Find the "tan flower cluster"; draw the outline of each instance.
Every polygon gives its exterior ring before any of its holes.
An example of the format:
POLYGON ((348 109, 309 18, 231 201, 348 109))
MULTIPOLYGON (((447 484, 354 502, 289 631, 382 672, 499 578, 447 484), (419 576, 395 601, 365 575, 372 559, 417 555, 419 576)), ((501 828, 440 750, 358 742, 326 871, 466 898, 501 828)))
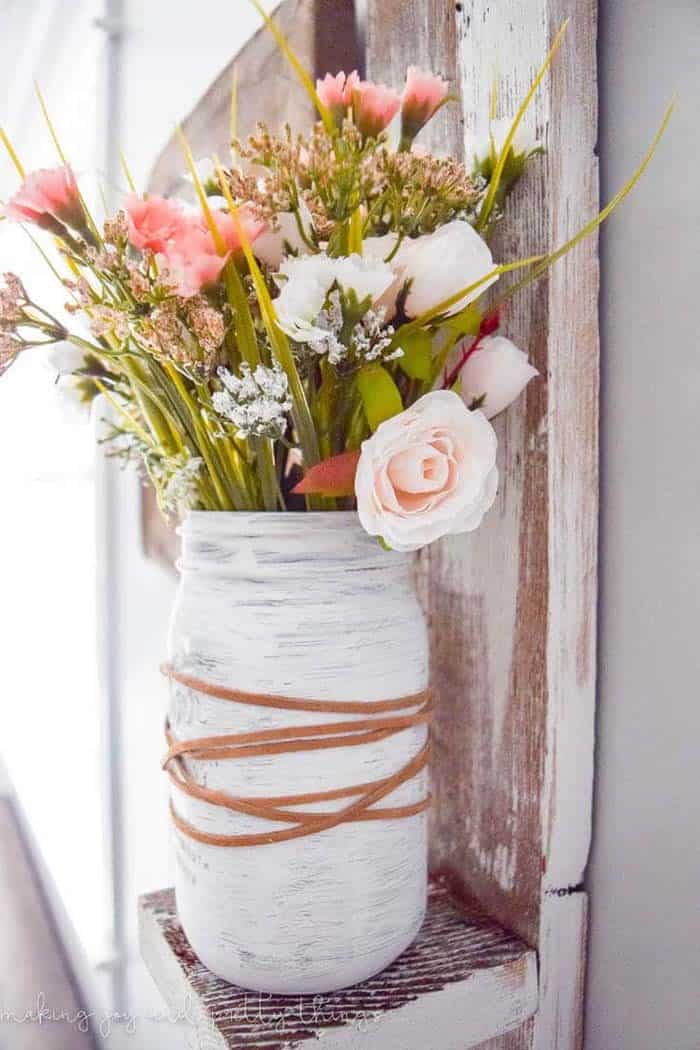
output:
POLYGON ((204 296, 198 295, 182 301, 182 307, 186 322, 202 348, 207 355, 215 355, 222 345, 225 334, 225 322, 221 312, 209 304, 204 296))
POLYGON ((377 198, 384 197, 393 227, 402 229, 411 235, 429 233, 458 217, 468 216, 479 200, 481 191, 463 165, 451 158, 442 158, 410 152, 395 153, 385 149, 380 149, 363 159, 363 178, 367 186, 366 193, 377 198))
POLYGON ((126 242, 128 234, 128 227, 126 213, 121 209, 113 218, 104 220, 104 240, 106 244, 117 247, 121 246, 126 242))
POLYGON ((9 368, 22 348, 23 344, 15 336, 8 332, 0 331, 0 377, 9 368))
POLYGON ((154 309, 149 316, 140 323, 139 332, 148 350, 158 358, 172 361, 185 370, 196 375, 210 375, 220 363, 220 351, 225 333, 225 325, 223 315, 200 295, 187 299, 168 299, 154 309))
POLYGON ((15 275, 8 272, 3 275, 4 284, 0 289, 0 327, 4 328, 21 322, 23 318, 23 308, 27 303, 27 295, 21 280, 15 275))
POLYGON ((127 340, 130 333, 128 316, 121 310, 101 304, 96 304, 90 308, 89 315, 90 319, 89 326, 92 333, 98 338, 113 337, 122 342, 127 340))

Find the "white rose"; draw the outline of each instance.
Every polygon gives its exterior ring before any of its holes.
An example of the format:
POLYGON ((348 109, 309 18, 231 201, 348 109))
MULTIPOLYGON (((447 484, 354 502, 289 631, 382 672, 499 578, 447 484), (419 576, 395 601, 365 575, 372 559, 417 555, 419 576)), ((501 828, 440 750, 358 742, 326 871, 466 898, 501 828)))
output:
MULTIPOLYGON (((285 244, 301 255, 309 253, 309 248, 299 228, 299 222, 294 212, 284 212, 277 215, 278 224, 276 229, 269 227, 257 237, 253 244, 252 249, 257 258, 274 270, 278 269, 285 255, 285 244)), ((312 224, 312 217, 306 205, 302 203, 300 210, 300 218, 305 236, 312 224)))
POLYGON ((529 363, 527 355, 508 339, 502 336, 487 336, 482 339, 478 347, 467 359, 459 374, 461 395, 467 407, 477 399, 485 398, 479 406, 488 419, 504 410, 520 395, 529 381, 540 373, 529 363))
POLYGON ((498 481, 496 465, 497 438, 492 427, 482 412, 468 410, 459 396, 449 391, 434 391, 422 397, 411 407, 380 425, 372 437, 363 443, 355 481, 359 520, 369 535, 380 536, 392 548, 399 551, 415 550, 445 535, 476 529, 495 498, 498 481))
MULTIPOLYGON (((412 283, 405 304, 408 317, 415 317, 431 309, 463 288, 477 282, 495 268, 490 248, 469 223, 463 220, 454 220, 432 233, 402 243, 395 258, 394 265, 401 273, 403 280, 411 279, 412 283)), ((445 312, 449 314, 455 313, 483 294, 486 289, 497 280, 497 275, 493 275, 476 289, 465 295, 445 312)))

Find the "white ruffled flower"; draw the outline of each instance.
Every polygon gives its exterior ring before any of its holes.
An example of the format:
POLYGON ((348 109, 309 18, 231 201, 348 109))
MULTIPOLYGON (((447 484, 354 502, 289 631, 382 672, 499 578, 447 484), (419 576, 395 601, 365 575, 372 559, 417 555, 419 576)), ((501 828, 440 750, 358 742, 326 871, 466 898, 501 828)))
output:
POLYGON ((275 303, 279 327, 297 342, 310 342, 323 339, 327 330, 317 325, 317 319, 324 306, 329 291, 336 282, 345 293, 353 291, 359 302, 369 298, 372 304, 376 303, 389 286, 395 281, 395 275, 390 265, 355 255, 346 257, 332 258, 323 253, 288 259, 280 266, 280 274, 287 279, 275 303))
POLYGON ((287 377, 276 361, 272 368, 260 364, 253 370, 245 363, 241 365, 240 375, 236 376, 223 366, 216 372, 224 386, 223 390, 215 392, 211 397, 215 411, 236 425, 238 437, 262 436, 274 439, 280 438, 286 430, 286 415, 292 408, 287 377))
POLYGON ((502 336, 489 336, 482 339, 478 347, 467 359, 459 374, 461 396, 468 407, 475 403, 489 419, 506 409, 522 392, 529 381, 540 373, 529 363, 527 355, 508 339, 502 336))
POLYGON ((329 293, 327 308, 320 311, 315 322, 316 331, 322 333, 308 341, 308 345, 313 352, 320 356, 327 356, 329 363, 335 367, 348 360, 352 363, 367 363, 382 360, 388 361, 402 357, 404 352, 401 348, 391 349, 391 344, 394 333, 393 326, 385 326, 385 310, 381 308, 367 310, 363 317, 354 325, 345 343, 340 338, 344 325, 343 310, 339 291, 335 289, 329 293))

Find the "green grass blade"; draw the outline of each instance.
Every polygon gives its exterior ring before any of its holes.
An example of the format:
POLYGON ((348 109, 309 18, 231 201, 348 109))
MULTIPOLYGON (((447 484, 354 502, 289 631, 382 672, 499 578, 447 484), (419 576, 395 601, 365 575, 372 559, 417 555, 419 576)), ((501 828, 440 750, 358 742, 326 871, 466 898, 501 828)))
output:
POLYGON ((649 148, 632 176, 597 215, 559 248, 545 257, 540 265, 524 278, 511 286, 494 304, 494 308, 509 299, 517 292, 541 276, 557 261, 565 255, 603 223, 609 216, 628 195, 641 178, 651 161, 666 130, 675 106, 675 99, 669 105, 649 148))
POLYGON ((207 200, 207 196, 196 169, 196 165, 193 154, 182 128, 178 124, 177 131, 177 136, 184 154, 187 166, 193 181, 199 202, 203 212, 217 252, 223 256, 227 251, 225 242, 213 218, 212 212, 207 200))
POLYGON ((516 114, 499 154, 496 166, 489 182, 489 186, 486 196, 480 210, 476 228, 480 231, 485 228, 491 213, 507 158, 518 128, 532 100, 560 45, 568 25, 569 19, 567 19, 557 33, 546 58, 516 114))
POLYGON ((332 134, 336 131, 331 112, 324 106, 319 97, 311 76, 294 52, 274 20, 266 13, 259 0, 249 0, 263 19, 268 29, 274 37, 280 50, 296 73, 307 94, 317 110, 327 131, 332 134))
POLYGON ((2 127, 0 127, 0 138, 11 160, 21 179, 25 179, 25 171, 14 148, 11 143, 6 133, 2 127))

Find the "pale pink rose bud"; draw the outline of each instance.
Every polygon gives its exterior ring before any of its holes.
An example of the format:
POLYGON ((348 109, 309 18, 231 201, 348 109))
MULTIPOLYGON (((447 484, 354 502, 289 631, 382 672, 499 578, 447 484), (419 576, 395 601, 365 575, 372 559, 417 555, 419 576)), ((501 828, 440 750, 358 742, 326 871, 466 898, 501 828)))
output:
POLYGON ((406 82, 401 102, 401 136, 402 142, 406 148, 418 133, 432 117, 448 95, 448 83, 440 76, 421 71, 418 67, 410 66, 407 71, 406 82))
POLYGON ((377 138, 389 125, 398 111, 401 103, 400 96, 393 90, 382 84, 377 84, 370 81, 360 81, 353 90, 353 113, 355 125, 365 138, 377 138))
POLYGON ((475 530, 495 499, 498 482, 496 463, 497 439, 493 428, 481 411, 469 411, 458 395, 450 391, 441 390, 428 393, 403 412, 380 424, 373 436, 363 443, 355 480, 359 520, 369 535, 381 537, 389 547, 398 551, 415 550, 445 535, 475 530))
POLYGON ((461 395, 466 405, 476 404, 489 419, 506 409, 522 392, 531 379, 540 373, 528 362, 528 356, 506 337, 496 335, 482 338, 477 347, 467 358, 459 374, 461 395))
POLYGON ((141 250, 148 250, 158 253, 164 251, 167 243, 174 237, 183 226, 185 219, 183 210, 179 203, 156 195, 143 196, 133 193, 127 196, 124 202, 124 208, 127 216, 128 232, 128 239, 133 246, 141 250))
POLYGON ((42 169, 27 175, 21 187, 9 200, 4 210, 7 219, 17 222, 30 222, 47 229, 57 232, 57 223, 63 223, 80 231, 86 224, 85 215, 80 200, 77 183, 70 166, 53 169, 42 169))
POLYGON ((360 82, 359 75, 356 70, 347 75, 342 71, 335 75, 327 74, 322 80, 318 79, 316 85, 317 93, 321 102, 331 113, 337 125, 341 125, 353 100, 353 92, 360 82))

